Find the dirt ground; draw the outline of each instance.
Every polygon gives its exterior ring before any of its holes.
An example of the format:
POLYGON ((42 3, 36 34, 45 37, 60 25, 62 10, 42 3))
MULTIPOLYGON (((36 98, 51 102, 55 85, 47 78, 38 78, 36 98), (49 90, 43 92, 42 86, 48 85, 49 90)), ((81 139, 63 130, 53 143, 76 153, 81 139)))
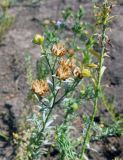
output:
MULTIPOLYGON (((25 96, 27 93, 27 86, 25 76, 25 54, 27 53, 31 54, 33 60, 32 62, 33 70, 39 55, 39 50, 33 45, 31 41, 33 37, 36 33, 41 33, 42 29, 39 22, 46 18, 58 19, 61 10, 66 6, 71 6, 76 9, 81 3, 86 9, 87 17, 85 18, 90 19, 90 3, 86 0, 82 0, 79 2, 76 0, 64 0, 65 4, 60 0, 41 0, 40 5, 34 6, 24 5, 23 3, 9 8, 9 14, 15 17, 14 23, 9 30, 8 30, 3 39, 0 43, 0 129, 7 135, 11 136, 12 132, 16 130, 16 121, 21 113, 25 105, 25 96)), ((111 25, 111 30, 110 35, 112 46, 110 49, 110 57, 107 61, 107 69, 104 80, 104 84, 108 84, 109 87, 105 90, 109 95, 116 97, 114 102, 117 113, 123 113, 123 107, 122 109, 123 99, 123 44, 123 4, 122 0, 120 0, 113 10, 113 14, 117 16, 114 21, 111 25)), ((111 137, 102 142, 98 142, 91 145, 98 149, 98 154, 88 153, 89 159, 98 160, 112 160, 117 157, 118 157, 122 160, 123 154, 123 138, 119 137, 115 138, 111 137)), ((15 151, 13 146, 6 142, 5 140, 1 139, 0 142, 0 160, 14 160, 13 156, 15 151)))

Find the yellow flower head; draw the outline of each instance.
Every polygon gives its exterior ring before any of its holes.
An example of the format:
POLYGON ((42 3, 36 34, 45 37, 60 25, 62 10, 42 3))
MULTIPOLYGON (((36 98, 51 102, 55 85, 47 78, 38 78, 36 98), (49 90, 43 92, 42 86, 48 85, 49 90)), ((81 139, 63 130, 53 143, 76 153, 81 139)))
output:
POLYGON ((52 50, 52 53, 57 56, 61 56, 60 57, 65 55, 66 51, 66 50, 62 44, 58 43, 59 44, 54 44, 51 50, 52 50))
POLYGON ((90 70, 86 69, 83 69, 82 72, 82 76, 85 77, 91 77, 91 75, 90 70))
POLYGON ((36 34, 34 37, 32 42, 39 45, 42 45, 44 40, 44 36, 39 35, 41 34, 36 34))
POLYGON ((19 139, 19 135, 18 134, 13 132, 12 134, 14 139, 19 139))
POLYGON ((48 90, 48 84, 43 80, 36 80, 32 82, 32 91, 39 95, 40 96, 41 96, 45 95, 48 90))

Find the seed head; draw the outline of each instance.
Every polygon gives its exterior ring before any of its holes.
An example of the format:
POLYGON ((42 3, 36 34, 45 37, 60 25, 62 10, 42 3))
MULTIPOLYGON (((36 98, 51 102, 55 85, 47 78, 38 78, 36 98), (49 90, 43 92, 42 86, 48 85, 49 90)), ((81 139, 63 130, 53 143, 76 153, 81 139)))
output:
POLYGON ((48 84, 43 80, 34 80, 32 83, 32 91, 39 95, 40 96, 41 96, 45 95, 48 90, 48 84))
POLYGON ((70 65, 71 67, 70 61, 66 60, 68 61, 62 59, 59 63, 59 66, 56 71, 56 76, 58 76, 61 80, 65 80, 70 77, 71 73, 71 69, 70 65))
POLYGON ((61 56, 60 57, 65 55, 66 51, 66 50, 62 44, 58 43, 59 44, 54 44, 51 50, 52 50, 52 53, 57 56, 61 56))

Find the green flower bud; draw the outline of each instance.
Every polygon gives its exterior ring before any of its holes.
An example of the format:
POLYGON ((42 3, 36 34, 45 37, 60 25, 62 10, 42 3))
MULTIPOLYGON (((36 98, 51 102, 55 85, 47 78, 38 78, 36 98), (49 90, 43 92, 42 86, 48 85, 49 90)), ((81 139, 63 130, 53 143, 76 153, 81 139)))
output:
POLYGON ((78 110, 79 107, 77 103, 74 103, 71 107, 74 111, 78 110))
POLYGON ((33 39, 32 42, 35 44, 42 45, 43 41, 44 41, 44 37, 38 34, 36 34, 33 39))
POLYGON ((91 77, 91 75, 90 70, 86 69, 83 69, 82 72, 82 76, 85 77, 91 77))

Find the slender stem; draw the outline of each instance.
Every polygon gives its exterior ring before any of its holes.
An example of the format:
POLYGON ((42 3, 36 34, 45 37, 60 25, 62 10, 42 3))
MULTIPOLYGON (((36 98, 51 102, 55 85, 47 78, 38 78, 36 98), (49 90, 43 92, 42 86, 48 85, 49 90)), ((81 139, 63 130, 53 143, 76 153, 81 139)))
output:
MULTIPOLYGON (((53 76, 54 72, 55 63, 54 61, 53 69, 51 66, 48 58, 47 59, 47 54, 45 57, 49 67, 51 74, 52 82, 53 86, 52 91, 53 96, 55 96, 54 89, 55 91, 55 81, 53 76)), ((56 61, 57 60, 56 58, 55 62, 56 61)))
MULTIPOLYGON (((55 90, 55 87, 54 89, 55 85, 55 81, 53 76, 54 74, 55 67, 57 60, 57 55, 56 58, 55 58, 52 70, 52 76, 53 86, 53 90, 55 90)), ((53 93, 54 93, 54 92, 53 91, 53 93)))
POLYGON ((43 132, 45 128, 47 122, 50 116, 55 105, 54 106, 55 102, 55 96, 53 102, 53 103, 46 118, 42 129, 41 132, 43 132))
POLYGON ((77 81, 75 84, 74 82, 70 90, 67 90, 55 103, 55 105, 59 103, 65 96, 77 86, 80 81, 77 81))
MULTIPOLYGON (((51 74, 52 81, 53 87, 52 89, 50 86, 51 91, 53 95, 54 97, 55 95, 54 93, 55 81, 53 76, 54 72, 55 63, 54 61, 53 69, 51 66, 49 60, 47 56, 47 54, 45 50, 44 51, 42 46, 40 46, 41 52, 42 50, 45 56, 46 61, 49 67, 51 74)), ((57 59, 55 59, 56 62, 57 59)))
POLYGON ((54 72, 55 67, 58 57, 56 56, 55 61, 54 59, 53 70, 54 72))
POLYGON ((92 124, 93 124, 94 118, 96 114, 97 110, 97 106, 98 98, 95 98, 93 111, 92 115, 91 120, 88 126, 84 140, 83 145, 81 152, 80 160, 83 160, 83 158, 85 151, 87 143, 89 139, 89 135, 92 124))
POLYGON ((70 111, 67 111, 67 112, 64 117, 64 121, 63 124, 66 125, 68 117, 70 113, 70 111))
POLYGON ((94 121, 94 118, 97 112, 97 106, 99 97, 99 93, 101 82, 102 72, 101 72, 104 60, 105 49, 106 39, 106 26, 107 25, 103 24, 102 35, 102 48, 99 64, 99 70, 97 82, 95 94, 96 94, 95 97, 93 107, 94 105, 93 109, 93 112, 91 117, 90 122, 87 129, 83 144, 80 157, 80 160, 83 160, 83 157, 85 152, 86 146, 89 140, 90 132, 92 126, 94 121))

